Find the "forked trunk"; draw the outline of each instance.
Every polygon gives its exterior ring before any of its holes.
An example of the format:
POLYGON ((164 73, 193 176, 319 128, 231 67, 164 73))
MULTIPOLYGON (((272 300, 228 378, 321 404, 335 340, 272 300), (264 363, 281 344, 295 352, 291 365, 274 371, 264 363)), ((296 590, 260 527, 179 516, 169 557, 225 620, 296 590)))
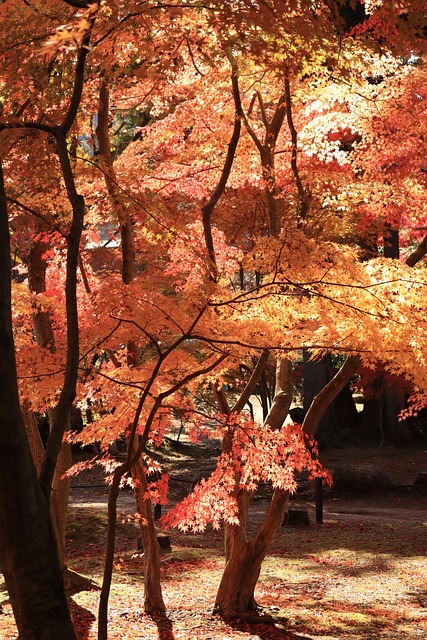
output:
POLYGON ((257 609, 255 597, 255 590, 260 574, 262 563, 265 558, 281 524, 288 504, 289 492, 276 490, 265 518, 257 536, 251 543, 242 539, 242 532, 239 527, 229 527, 229 536, 232 540, 229 555, 218 590, 215 603, 215 612, 219 613, 224 619, 246 619, 254 614, 257 609))
MULTIPOLYGON (((236 495, 238 502, 238 511, 239 525, 225 525, 225 550, 227 563, 216 595, 215 610, 226 619, 247 618, 257 609, 254 594, 263 561, 280 526, 287 506, 289 495, 288 491, 275 491, 268 512, 254 541, 248 542, 246 532, 251 493, 237 489, 240 477, 236 476, 236 495)), ((272 406, 265 422, 272 428, 277 429, 281 428, 288 413, 292 397, 291 392, 291 378, 292 364, 290 360, 280 357, 276 363, 276 387, 272 406)), ((232 437, 229 432, 223 440, 223 452, 231 451, 232 437)))
MULTIPOLYGON (((256 608, 254 593, 263 561, 271 546, 281 525, 288 503, 289 491, 276 489, 267 513, 256 537, 253 541, 247 542, 246 535, 247 501, 239 495, 239 526, 226 526, 226 534, 227 562, 216 597, 215 610, 226 619, 248 619, 256 608)), ((350 380, 360 361, 357 356, 350 356, 331 380, 314 399, 303 423, 303 432, 313 437, 323 413, 339 392, 350 380)), ((275 399, 266 422, 273 428, 280 428, 288 412, 290 401, 291 370, 289 361, 282 359, 277 362, 275 399)))

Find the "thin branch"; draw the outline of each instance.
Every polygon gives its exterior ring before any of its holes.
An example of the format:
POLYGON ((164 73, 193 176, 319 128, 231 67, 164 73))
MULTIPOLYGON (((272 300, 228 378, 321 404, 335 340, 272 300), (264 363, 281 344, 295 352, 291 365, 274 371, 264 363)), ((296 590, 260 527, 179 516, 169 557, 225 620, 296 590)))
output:
POLYGON ((91 290, 89 282, 87 276, 86 270, 82 259, 81 253, 79 250, 78 257, 78 263, 84 286, 86 293, 90 295, 91 294, 91 290))
POLYGON ((209 373, 218 367, 228 356, 228 354, 222 354, 217 360, 206 367, 197 370, 189 374, 183 378, 177 383, 164 392, 158 395, 155 403, 150 413, 145 426, 144 431, 141 437, 139 446, 131 462, 131 467, 135 464, 144 450, 147 442, 151 425, 158 410, 162 404, 164 399, 177 392, 177 391, 196 378, 209 373))
POLYGON ((240 412, 248 401, 250 397, 253 393, 256 386, 264 370, 268 360, 269 356, 269 350, 264 349, 252 374, 244 389, 239 398, 232 409, 232 413, 240 413, 240 412))
MULTIPOLYGON (((116 181, 114 181, 115 186, 122 192, 123 192, 130 201, 136 205, 150 217, 158 225, 166 230, 171 234, 177 236, 177 232, 170 228, 162 222, 154 215, 139 201, 128 192, 116 181)), ((86 157, 76 156, 76 160, 77 159, 93 166, 103 174, 108 175, 106 171, 95 162, 86 157)), ((113 181, 111 177, 109 179, 113 181)))
POLYGON ((236 62, 230 50, 226 51, 232 68, 232 90, 235 108, 235 117, 232 137, 228 146, 227 154, 219 181, 209 200, 202 208, 202 216, 205 240, 206 245, 212 265, 213 273, 213 279, 216 279, 216 260, 212 234, 211 219, 214 209, 225 189, 232 167, 241 131, 241 122, 243 115, 238 79, 238 70, 236 62))
MULTIPOLYGON (((248 132, 259 152, 261 155, 264 151, 264 147, 261 141, 258 137, 256 133, 249 122, 248 117, 251 114, 248 110, 248 116, 243 112, 243 120, 246 128, 248 132)), ((251 100, 251 104, 250 107, 252 105, 252 101, 251 100)))
POLYGON ((141 392, 146 388, 142 385, 145 383, 132 382, 134 383, 123 380, 120 380, 102 372, 101 370, 96 370, 96 375, 97 375, 110 381, 120 386, 135 388, 141 391, 141 392))
POLYGON ((159 372, 161 366, 165 359, 186 340, 189 338, 192 332, 206 310, 206 305, 199 312, 191 324, 187 332, 181 336, 167 349, 163 353, 159 354, 158 358, 146 387, 141 395, 131 427, 128 442, 126 463, 129 462, 136 434, 136 430, 143 407, 159 372))
POLYGON ((52 216, 40 213, 34 209, 28 206, 16 199, 9 197, 6 199, 11 203, 17 206, 33 216, 41 220, 52 229, 58 232, 61 236, 66 237, 66 232, 60 228, 60 226, 56 224, 52 216))
POLYGON ((188 36, 185 36, 185 39, 190 57, 191 60, 195 70, 203 78, 205 74, 202 73, 198 67, 195 60, 193 52, 191 48, 190 42, 188 36))
POLYGON ((285 77, 285 103, 288 126, 291 136, 292 149, 291 152, 291 167, 294 177, 299 199, 299 216, 302 220, 306 219, 308 211, 308 193, 304 187, 299 172, 297 159, 298 151, 298 145, 297 132, 293 121, 292 110, 292 104, 289 78, 285 77))
MULTIPOLYGON (((89 24, 88 29, 84 35, 78 53, 74 76, 74 83, 71 98, 69 104, 68 110, 60 126, 61 130, 65 136, 69 131, 74 122, 81 100, 84 83, 84 75, 86 58, 90 50, 89 46, 93 26, 95 22, 97 11, 99 7, 99 0, 88 4, 96 4, 97 9, 92 11, 88 19, 89 24)), ((87 6, 85 2, 84 9, 87 6)))
POLYGON ((27 121, 15 121, 9 122, 0 122, 0 131, 11 129, 26 129, 30 128, 42 131, 50 134, 55 135, 55 127, 53 126, 37 122, 27 121))
POLYGON ((270 123, 268 119, 266 110, 262 96, 260 92, 256 90, 256 97, 257 97, 261 112, 263 122, 266 130, 268 130, 270 126, 270 123))

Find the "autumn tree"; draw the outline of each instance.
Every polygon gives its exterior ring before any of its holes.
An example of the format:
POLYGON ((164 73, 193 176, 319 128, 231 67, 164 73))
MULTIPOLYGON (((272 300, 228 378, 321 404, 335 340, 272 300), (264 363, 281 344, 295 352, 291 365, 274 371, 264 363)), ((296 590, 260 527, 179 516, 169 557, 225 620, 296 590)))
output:
MULTIPOLYGON (((387 368, 403 370, 403 336, 396 308, 377 306, 377 295, 370 292, 378 286, 385 294, 391 279, 400 286, 413 276, 398 265, 389 266, 379 262, 365 266, 358 261, 357 246, 369 242, 369 230, 360 217, 360 195, 357 172, 351 160, 351 150, 362 139, 356 124, 357 113, 342 108, 344 82, 336 87, 329 77, 335 50, 337 66, 361 53, 352 37, 342 46, 342 26, 337 15, 336 29, 327 31, 330 7, 325 6, 325 13, 319 13, 316 34, 308 48, 304 36, 313 16, 297 14, 286 26, 290 41, 299 44, 305 56, 298 69, 282 51, 279 60, 260 52, 260 41, 249 40, 256 62, 247 63, 247 52, 238 58, 239 74, 248 78, 244 93, 247 103, 245 114, 247 135, 240 145, 234 167, 245 167, 244 176, 232 171, 214 220, 206 214, 206 204, 199 207, 204 228, 197 228, 198 207, 206 195, 206 181, 215 168, 205 157, 198 170, 208 173, 200 185, 195 179, 195 161, 188 162, 193 149, 203 144, 217 146, 222 134, 219 120, 214 121, 215 109, 207 127, 202 115, 196 116, 197 103, 205 110, 208 102, 199 95, 176 106, 172 115, 151 127, 144 142, 151 141, 146 183, 150 192, 185 193, 194 203, 195 221, 188 224, 185 239, 186 249, 193 244, 196 255, 203 257, 197 247, 197 240, 203 234, 208 255, 208 268, 203 282, 203 269, 199 266, 199 282, 180 254, 183 240, 177 239, 173 253, 179 288, 207 292, 209 280, 217 286, 209 304, 216 307, 220 319, 213 340, 220 344, 242 344, 292 352, 297 346, 309 348, 314 355, 337 349, 353 354, 338 375, 315 400, 303 428, 308 434, 314 435, 319 418, 340 387, 349 380, 361 358, 370 364, 385 356, 384 339, 391 321, 393 339, 400 340, 401 364, 387 360, 387 368), (257 235, 233 236, 233 244, 244 248, 244 265, 248 267, 246 287, 230 296, 230 289, 218 280, 215 268, 217 252, 211 237, 222 229, 231 238, 233 190, 239 193, 239 204, 257 200, 265 215, 257 220, 257 235), (174 136, 177 163, 165 149, 160 133, 171 136, 171 125, 180 127, 174 136), (314 53, 314 43, 327 33, 329 46, 314 53), (260 157, 261 173, 248 144, 251 138, 260 157), (233 338, 232 319, 239 328, 239 338, 233 338), (287 317, 283 308, 283 298, 292 310, 287 317), (276 164, 278 143, 284 161, 276 164), (268 86, 268 104, 260 89, 268 86), (322 94, 326 97, 324 111, 318 101, 322 94), (320 108, 318 118, 313 123, 313 111, 320 108), (363 337, 356 328, 363 322, 363 337), (275 327, 275 318, 280 318, 280 327, 275 327), (251 283, 250 268, 256 273, 251 283), (277 92, 277 86, 283 86, 282 95, 277 92), (249 87, 255 85, 258 90, 250 92, 249 87), (354 191, 348 181, 355 180, 354 191), (152 130, 158 139, 149 137, 152 130)), ((253 605, 253 593, 261 561, 287 502, 288 491, 277 481, 275 520, 264 528, 258 542, 268 541, 254 564, 253 574, 246 570, 255 548, 244 539, 243 514, 237 528, 242 544, 239 563, 229 562, 217 604, 224 616, 245 615, 253 605), (245 571, 251 584, 241 588, 236 586, 245 571)), ((289 407, 290 396, 283 384, 288 378, 286 361, 279 357, 277 398, 283 402, 282 411, 278 411, 277 428, 281 427, 289 407)), ((195 500, 178 513, 183 526, 190 526, 198 516, 195 500)), ((239 485, 241 474, 240 470, 228 486, 228 493, 234 500, 241 491, 242 500, 247 487, 239 485)), ((227 516, 230 527, 237 526, 238 500, 227 516)), ((201 89, 209 74, 201 61, 197 60, 201 89)), ((239 36, 246 16, 243 11, 235 28, 239 36)), ((373 63, 384 64, 380 56, 368 51, 373 63)), ((142 144, 138 143, 128 150, 141 156, 142 144)), ((222 399, 221 408, 226 416, 233 413, 222 399)), ((228 456, 231 452, 229 443, 223 453, 228 456)), ((240 229, 247 231, 247 217, 240 229)), ((232 46, 237 49, 238 36, 232 46)), ((219 468, 224 471, 223 457, 219 468)))
MULTIPOLYGON (((227 562, 215 607, 226 618, 250 616, 256 607, 255 590, 261 564, 276 533, 299 470, 325 476, 311 452, 320 415, 361 362, 369 368, 381 361, 388 372, 412 379, 414 401, 421 404, 426 381, 423 353, 426 329, 422 299, 426 284, 425 273, 395 260, 361 260, 381 230, 399 225, 401 237, 410 229, 411 242, 418 242, 425 198, 422 172, 408 149, 406 172, 399 169, 404 130, 396 125, 396 114, 403 104, 422 120, 423 101, 412 80, 411 65, 401 66, 402 45, 394 35, 407 24, 413 44, 420 14, 404 20, 390 2, 365 3, 367 19, 349 27, 338 3, 251 2, 164 5, 138 1, 97 6, 79 0, 51 2, 48 15, 28 4, 16 10, 10 1, 0 8, 9 28, 2 53, 2 155, 16 244, 24 226, 19 214, 43 220, 42 236, 34 235, 26 217, 26 234, 49 245, 46 292, 28 296, 15 285, 14 317, 21 395, 42 407, 47 397, 56 408, 39 478, 47 503, 57 456, 74 398, 93 413, 78 439, 100 444, 102 463, 111 475, 108 542, 99 616, 99 638, 108 637, 108 598, 113 572, 116 501, 125 473, 137 465, 147 513, 151 513, 150 499, 165 501, 167 478, 147 483, 147 470, 159 471, 150 453, 173 425, 174 408, 181 410, 193 438, 208 431, 223 442, 217 468, 169 518, 172 523, 197 530, 225 521, 227 562), (332 352, 348 356, 340 372, 317 394, 302 426, 284 425, 292 397, 291 366, 293 357, 304 348, 315 358, 332 352), (267 367, 275 372, 275 394, 263 425, 252 421, 244 408, 267 367), (254 540, 247 539, 246 523, 250 498, 260 481, 270 482, 275 492, 265 520, 254 540), (55 351, 34 343, 34 311, 48 311, 55 333, 55 351), (228 394, 223 384, 241 365, 250 371, 238 395, 228 394), (107 455, 110 442, 124 436, 129 444, 125 461, 118 462, 107 455), (216 407, 202 413, 197 398, 200 388, 217 401, 216 407), (148 115, 122 139, 123 126, 140 112, 148 115), (387 52, 379 46, 379 24, 387 23, 387 52), (386 131, 393 122, 393 144, 386 143, 386 131), (41 153, 48 172, 32 159, 41 153), (15 79, 20 73, 31 79, 24 86, 15 79), (379 173, 377 159, 379 151, 386 157, 379 173), (28 172, 25 181, 20 168, 24 158, 28 172), (60 316, 66 308, 66 334, 60 316)), ((10 571, 11 599, 21 597, 21 584, 14 590, 10 571)), ((5 484, 2 515, 11 508, 5 484)), ((10 319, 4 329, 10 343, 10 319)), ((162 606, 159 590, 152 599, 162 606)))
MULTIPOLYGON (((64 381, 54 412, 48 441, 41 463, 38 480, 24 433, 16 385, 17 378, 11 331, 7 324, 10 316, 10 252, 8 238, 8 215, 5 189, 2 175, 3 264, 5 285, 4 296, 5 358, 2 391, 9 395, 2 404, 2 410, 10 409, 4 423, 12 425, 4 433, 2 474, 8 474, 9 484, 3 480, 2 492, 2 556, 0 562, 13 607, 19 632, 21 638, 74 637, 64 590, 64 585, 49 513, 49 503, 55 468, 64 432, 67 427, 76 389, 79 352, 78 317, 76 291, 78 254, 84 214, 84 200, 77 192, 68 149, 67 137, 75 119, 83 88, 84 71, 91 31, 96 15, 97 5, 92 5, 81 33, 82 39, 78 47, 77 61, 69 75, 70 97, 65 104, 39 103, 33 101, 34 96, 19 94, 14 83, 8 84, 8 73, 13 72, 18 61, 14 48, 11 44, 21 28, 20 19, 29 20, 31 33, 30 47, 37 33, 44 30, 45 26, 28 6, 14 13, 10 3, 2 3, 2 14, 10 29, 2 48, 3 69, 2 82, 3 107, 0 128, 3 137, 2 154, 7 155, 13 146, 14 131, 21 130, 24 140, 33 133, 45 138, 50 135, 56 146, 58 168, 62 174, 71 212, 66 238, 66 283, 65 287, 67 331, 64 381), (56 125, 46 124, 38 119, 37 112, 43 112, 43 107, 51 110, 50 117, 58 121, 56 125)), ((47 90, 47 85, 39 78, 37 98, 47 90)), ((13 177, 13 162, 8 162, 8 168, 13 177)), ((56 64, 51 60, 49 73, 56 64)), ((34 71, 30 60, 27 70, 34 71)))

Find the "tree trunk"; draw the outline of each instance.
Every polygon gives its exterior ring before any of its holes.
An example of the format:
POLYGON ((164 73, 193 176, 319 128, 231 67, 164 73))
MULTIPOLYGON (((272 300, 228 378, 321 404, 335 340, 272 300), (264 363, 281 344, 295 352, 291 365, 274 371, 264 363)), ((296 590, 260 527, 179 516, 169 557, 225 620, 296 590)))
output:
MULTIPOLYGON (((226 525, 227 541, 229 549, 226 566, 218 590, 215 603, 215 611, 226 619, 240 618, 247 619, 256 608, 254 593, 263 561, 275 538, 288 504, 289 492, 284 490, 276 490, 274 494, 267 513, 256 537, 251 543, 246 540, 246 524, 247 512, 242 507, 246 506, 244 502, 239 500, 239 526, 226 525)), ((330 382, 315 397, 310 407, 303 424, 303 429, 310 437, 314 435, 323 413, 339 392, 348 382, 359 364, 359 358, 351 355, 330 382)), ((279 360, 277 364, 276 392, 271 410, 266 422, 272 427, 280 429, 288 412, 291 400, 291 363, 286 360, 279 360)))
MULTIPOLYGON (((215 603, 215 611, 221 614, 225 619, 240 618, 247 618, 256 608, 254 593, 263 561, 281 523, 287 506, 289 495, 288 491, 275 491, 269 510, 257 536, 254 541, 248 542, 246 532, 247 528, 248 510, 251 496, 249 492, 237 488, 238 484, 238 477, 236 477, 236 493, 238 501, 238 511, 239 525, 225 524, 225 546, 227 563, 218 590, 215 603)), ((291 361, 283 358, 276 361, 276 387, 273 402, 265 423, 272 428, 280 429, 286 419, 292 399, 291 361)), ((232 446, 231 437, 228 433, 223 444, 223 451, 226 452, 232 446)))
POLYGON ((0 426, 0 564, 5 580, 21 640, 50 640, 57 638, 63 640, 76 640, 71 622, 50 518, 48 501, 40 486, 27 440, 19 403, 14 346, 12 330, 10 279, 11 267, 7 206, 2 171, 0 166, 0 426))
MULTIPOLYGON (((52 484, 51 513, 54 530, 57 542, 59 559, 66 581, 67 579, 67 569, 65 559, 65 540, 70 482, 69 478, 61 479, 64 473, 70 468, 72 461, 71 444, 67 442, 62 442, 58 457, 52 484)), ((46 291, 46 278, 47 262, 44 256, 49 247, 47 242, 35 241, 28 256, 28 281, 30 291, 38 294, 46 291)), ((48 349, 52 352, 56 352, 55 339, 51 319, 47 311, 37 310, 33 315, 36 342, 41 348, 48 349)), ((33 456, 37 460, 36 464, 37 472, 40 473, 39 458, 44 459, 44 447, 41 452, 33 437, 30 441, 30 446, 33 456)), ((29 427, 34 419, 28 415, 28 411, 24 411, 24 421, 29 427)), ((48 411, 49 423, 52 426, 53 412, 51 407, 48 411)), ((69 423, 65 430, 69 429, 69 423)))
MULTIPOLYGON (((332 377, 332 367, 330 353, 319 360, 311 361, 309 351, 304 348, 303 359, 303 365, 304 411, 307 412, 314 398, 322 388, 326 386, 332 377)), ((333 404, 331 404, 324 413, 320 422, 316 435, 317 440, 321 446, 327 446, 332 441, 337 430, 337 427, 333 404)))
POLYGON ((216 598, 214 611, 218 613, 225 619, 246 619, 257 610, 257 606, 254 595, 263 562, 282 522, 289 500, 289 491, 276 490, 274 494, 264 521, 255 539, 249 543, 241 532, 241 526, 234 527, 235 533, 227 562, 221 579, 216 598))
POLYGON ((67 583, 67 567, 65 557, 65 542, 68 508, 70 484, 70 477, 62 478, 62 475, 71 467, 72 461, 71 445, 67 442, 62 444, 58 457, 52 486, 51 503, 51 515, 53 522, 57 543, 59 560, 64 574, 64 578, 67 583))
MULTIPOLYGON (((106 185, 111 203, 116 214, 120 226, 122 257, 122 280, 125 285, 133 282, 135 274, 135 249, 130 214, 117 183, 110 147, 108 120, 109 116, 109 89, 107 84, 104 80, 100 87, 97 134, 106 185)), ((154 523, 151 501, 146 497, 147 487, 146 471, 140 458, 131 471, 134 482, 134 488, 137 511, 141 518, 141 533, 144 550, 144 608, 147 613, 166 611, 162 595, 160 575, 160 551, 154 523)), ((138 346, 130 341, 127 346, 127 363, 130 367, 139 365, 139 355, 138 346)), ((134 455, 138 446, 135 439, 132 454, 134 455)))
POLYGON ((233 548, 233 552, 230 556, 223 573, 217 594, 216 599, 214 612, 219 614, 225 619, 248 618, 257 608, 254 598, 254 592, 259 576, 262 562, 254 552, 253 545, 247 542, 236 542, 233 548))
POLYGON ((120 230, 122 258, 122 279, 124 284, 129 284, 133 281, 135 273, 135 248, 129 207, 126 206, 123 193, 118 186, 110 148, 110 141, 108 121, 109 119, 109 106, 110 100, 108 84, 103 80, 100 89, 98 111, 98 125, 96 130, 99 146, 99 154, 101 159, 105 182, 113 209, 117 216, 120 230))
MULTIPOLYGON (((162 594, 160 574, 160 548, 157 539, 157 533, 154 521, 151 501, 147 496, 148 489, 146 471, 143 463, 140 458, 131 471, 134 484, 134 488, 137 510, 141 518, 140 528, 143 548, 144 552, 144 609, 146 613, 164 612, 166 608, 163 599, 162 594)), ((137 443, 134 439, 134 445, 132 455, 134 455, 137 448, 137 443)))

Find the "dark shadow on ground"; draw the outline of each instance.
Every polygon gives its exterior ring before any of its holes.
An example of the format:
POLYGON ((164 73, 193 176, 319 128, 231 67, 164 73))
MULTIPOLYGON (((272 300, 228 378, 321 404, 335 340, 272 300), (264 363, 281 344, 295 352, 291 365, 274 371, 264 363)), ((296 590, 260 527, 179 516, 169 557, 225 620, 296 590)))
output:
POLYGON ((69 598, 69 604, 70 612, 73 624, 78 640, 87 640, 92 625, 96 618, 93 613, 77 604, 72 598, 69 598))
POLYGON ((309 527, 301 528, 282 527, 272 548, 270 554, 300 559, 306 555, 312 556, 321 553, 338 549, 347 549, 348 551, 373 553, 384 558, 383 563, 392 562, 393 557, 399 558, 419 556, 425 545, 425 539, 426 525, 421 522, 400 522, 392 523, 364 522, 362 516, 359 520, 344 522, 329 522, 322 525, 313 525, 309 527))
POLYGON ((162 614, 152 614, 148 616, 154 621, 157 627, 158 631, 158 636, 159 640, 175 640, 175 636, 173 630, 173 624, 167 614, 162 614))
POLYGON ((260 640, 310 640, 311 636, 306 635, 302 636, 299 635, 287 630, 286 627, 289 623, 288 619, 284 617, 278 616, 271 617, 269 614, 265 615, 265 622, 262 621, 263 617, 262 612, 258 617, 260 621, 248 622, 228 622, 229 627, 236 631, 246 633, 256 633, 256 637, 260 640))

